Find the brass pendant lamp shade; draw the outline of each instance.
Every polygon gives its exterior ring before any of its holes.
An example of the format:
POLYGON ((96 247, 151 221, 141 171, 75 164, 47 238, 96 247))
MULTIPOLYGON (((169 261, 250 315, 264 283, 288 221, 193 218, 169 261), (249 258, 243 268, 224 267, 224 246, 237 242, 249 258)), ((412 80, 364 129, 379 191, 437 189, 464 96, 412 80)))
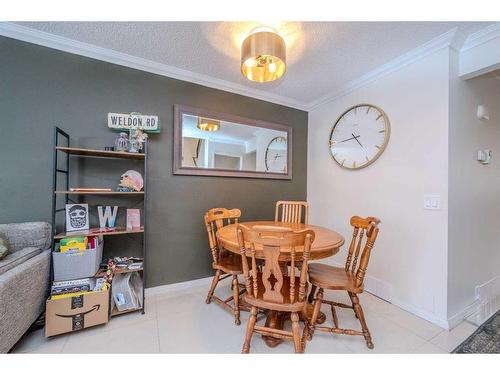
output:
POLYGON ((259 31, 249 35, 243 42, 241 50, 241 72, 249 80, 262 83, 276 80, 283 76, 286 70, 286 47, 284 39, 276 33, 271 31, 259 31))
POLYGON ((220 121, 215 120, 207 118, 199 117, 198 118, 198 122, 197 126, 199 130, 213 132, 220 130, 220 121))

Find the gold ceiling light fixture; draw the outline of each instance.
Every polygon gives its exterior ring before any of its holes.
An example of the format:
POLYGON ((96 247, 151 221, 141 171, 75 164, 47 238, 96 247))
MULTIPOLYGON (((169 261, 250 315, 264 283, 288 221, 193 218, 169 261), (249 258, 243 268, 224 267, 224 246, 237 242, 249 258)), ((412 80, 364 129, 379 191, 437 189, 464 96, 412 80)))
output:
POLYGON ((197 126, 199 130, 213 132, 220 130, 220 121, 207 118, 199 117, 198 118, 198 122, 197 126))
POLYGON ((286 70, 286 45, 284 39, 272 27, 260 27, 252 30, 249 36, 243 41, 241 49, 241 72, 246 78, 252 81, 261 83, 266 82, 270 82, 278 79, 283 76, 286 70))

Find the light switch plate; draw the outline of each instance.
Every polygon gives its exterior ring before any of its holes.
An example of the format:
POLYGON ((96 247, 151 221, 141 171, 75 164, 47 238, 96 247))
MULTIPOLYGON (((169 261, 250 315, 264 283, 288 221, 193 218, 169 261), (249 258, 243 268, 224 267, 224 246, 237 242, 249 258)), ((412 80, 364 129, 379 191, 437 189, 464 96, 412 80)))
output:
POLYGON ((429 210, 440 210, 441 206, 440 195, 431 195, 428 194, 424 195, 424 209, 429 210))

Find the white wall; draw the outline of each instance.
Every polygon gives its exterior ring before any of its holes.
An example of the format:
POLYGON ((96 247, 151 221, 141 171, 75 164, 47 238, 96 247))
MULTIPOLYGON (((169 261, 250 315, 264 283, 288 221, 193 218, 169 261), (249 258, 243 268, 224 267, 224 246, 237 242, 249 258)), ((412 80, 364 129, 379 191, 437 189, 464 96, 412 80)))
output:
POLYGON ((238 144, 234 143, 218 142, 207 139, 207 167, 210 168, 214 168, 214 154, 230 156, 243 158, 246 153, 245 143, 238 144))
MULTIPOLYGON (((337 230, 347 238, 352 234, 348 219, 354 215, 366 216, 373 215, 382 219, 380 234, 368 268, 368 276, 382 281, 377 284, 371 283, 371 290, 378 289, 393 303, 445 327, 447 315, 447 266, 448 136, 449 52, 445 48, 400 69, 336 100, 320 106, 309 113, 308 158, 308 198, 311 208, 311 222, 337 230), (348 108, 358 103, 370 103, 381 107, 387 114, 391 123, 391 137, 387 148, 378 161, 367 168, 355 171, 342 170, 331 158, 328 147, 328 139, 331 128, 339 115, 348 108), (440 194, 442 209, 438 211, 427 211, 423 209, 423 197, 425 193, 440 194)), ((341 263, 345 261, 345 245, 343 250, 328 261, 341 263)))
MULTIPOLYGON (((496 277, 500 277, 500 249, 498 236, 500 225, 500 78, 490 74, 465 81, 457 77, 458 56, 453 56, 452 63, 453 72, 450 83, 450 126, 449 141, 450 145, 449 168, 449 194, 450 198, 449 215, 448 317, 461 316, 464 309, 475 302, 475 287, 488 282, 496 277), (475 155, 478 149, 492 149, 493 159, 491 165, 483 165, 476 161, 475 155), (475 116, 478 104, 486 105, 490 113, 490 121, 481 121, 475 116)), ((498 295, 500 291, 497 286, 491 293, 498 295)))

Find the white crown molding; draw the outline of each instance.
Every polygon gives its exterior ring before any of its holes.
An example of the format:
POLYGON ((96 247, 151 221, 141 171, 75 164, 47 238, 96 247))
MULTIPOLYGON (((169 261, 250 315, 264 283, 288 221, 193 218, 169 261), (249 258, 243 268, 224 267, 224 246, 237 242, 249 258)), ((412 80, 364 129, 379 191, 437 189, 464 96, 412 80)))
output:
POLYGON ((316 108, 329 102, 333 101, 375 81, 412 63, 422 58, 430 55, 437 51, 454 45, 454 49, 458 47, 454 44, 454 40, 457 34, 457 28, 453 28, 447 32, 412 50, 400 56, 362 76, 349 82, 339 89, 314 101, 309 102, 306 107, 308 111, 314 110, 316 108))
POLYGON ((500 21, 488 26, 472 34, 466 38, 455 28, 371 71, 347 83, 335 91, 307 103, 287 97, 248 87, 242 85, 216 78, 148 60, 105 48, 59 36, 8 22, 0 22, 0 35, 100 60, 152 73, 250 97, 306 111, 311 111, 322 105, 335 100, 350 93, 435 52, 444 48, 452 48, 458 51, 463 52, 500 36, 500 21))
POLYGON ((496 22, 474 33, 469 35, 465 41, 460 51, 460 52, 464 52, 470 49, 478 46, 482 44, 486 43, 495 38, 500 37, 500 22, 496 22))
POLYGON ((55 35, 49 33, 8 22, 0 22, 0 35, 39 45, 99 60, 140 70, 164 76, 194 83, 209 87, 242 95, 302 110, 307 110, 305 103, 299 101, 294 99, 274 94, 261 90, 250 88, 245 86, 220 79, 197 73, 141 58, 113 50, 55 35))

